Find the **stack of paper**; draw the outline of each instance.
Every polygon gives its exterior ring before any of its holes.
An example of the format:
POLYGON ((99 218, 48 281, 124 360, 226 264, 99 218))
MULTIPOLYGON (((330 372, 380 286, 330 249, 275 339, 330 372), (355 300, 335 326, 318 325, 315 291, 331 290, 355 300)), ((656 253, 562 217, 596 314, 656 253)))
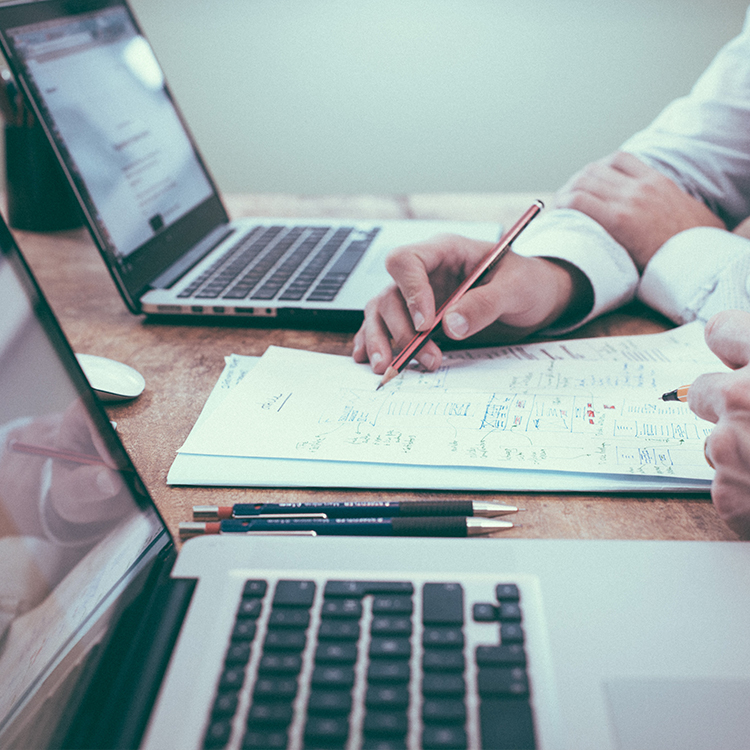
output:
POLYGON ((660 394, 691 382, 699 373, 726 369, 705 345, 701 325, 694 324, 653 335, 571 340, 448 353, 438 373, 422 373, 414 366, 376 392, 380 377, 346 357, 272 347, 258 360, 233 356, 168 474, 169 484, 232 486, 397 488, 534 491, 708 491, 713 472, 705 461, 702 444, 713 425, 695 417, 684 403, 660 401, 660 394))

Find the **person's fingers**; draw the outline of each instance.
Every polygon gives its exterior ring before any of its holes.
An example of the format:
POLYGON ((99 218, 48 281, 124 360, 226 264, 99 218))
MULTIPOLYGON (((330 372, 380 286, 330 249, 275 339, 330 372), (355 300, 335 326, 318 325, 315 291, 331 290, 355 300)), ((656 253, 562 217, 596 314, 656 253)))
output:
POLYGON ((426 242, 395 249, 386 260, 386 269, 394 280, 403 298, 414 329, 418 331, 428 330, 434 323, 436 307, 453 292, 460 282, 486 255, 493 246, 491 242, 481 241, 456 235, 441 235, 426 242))
POLYGON ((435 305, 434 293, 430 282, 428 270, 432 270, 433 259, 429 254, 425 254, 421 245, 399 247, 386 258, 386 269, 394 280, 402 296, 407 311, 413 326, 417 330, 424 330, 430 327, 434 321, 435 305))
POLYGON ((124 488, 123 480, 117 472, 107 468, 86 465, 69 468, 61 466, 53 468, 53 474, 50 486, 50 498, 57 513, 65 520, 72 523, 90 523, 116 517, 121 511, 121 503, 115 499, 124 488))
POLYGON ((493 272, 487 282, 471 289, 456 303, 447 309, 443 321, 443 327, 447 336, 452 339, 463 340, 476 334, 491 325, 500 324, 513 329, 535 330, 557 318, 567 306, 572 289, 570 277, 562 268, 541 258, 528 258, 509 252, 493 272))
POLYGON ((750 538, 750 433, 743 422, 722 420, 712 431, 705 445, 706 458, 715 469, 711 490, 712 499, 719 515, 734 531, 744 538, 750 538))
POLYGON ((723 398, 723 389, 727 382, 729 373, 706 373, 695 379, 688 390, 687 401, 689 407, 700 418, 716 423, 724 410, 723 398))
POLYGON ((750 313, 737 310, 721 311, 712 317, 706 325, 704 334, 706 342, 711 350, 727 365, 733 369, 738 369, 750 363, 750 313))
POLYGON ((369 361, 374 372, 378 374, 383 374, 392 357, 390 332, 381 314, 381 305, 393 304, 399 304, 395 291, 389 290, 367 303, 365 310, 365 318, 358 334, 357 347, 358 361, 365 362, 369 361))
MULTIPOLYGON (((398 352, 414 337, 415 333, 404 300, 394 287, 388 290, 369 302, 365 310, 365 319, 355 338, 353 355, 356 361, 361 362, 369 361, 375 374, 383 374, 393 358, 394 351, 398 352)), ((428 370, 436 369, 440 365, 441 357, 440 349, 430 340, 417 355, 417 360, 428 370)))

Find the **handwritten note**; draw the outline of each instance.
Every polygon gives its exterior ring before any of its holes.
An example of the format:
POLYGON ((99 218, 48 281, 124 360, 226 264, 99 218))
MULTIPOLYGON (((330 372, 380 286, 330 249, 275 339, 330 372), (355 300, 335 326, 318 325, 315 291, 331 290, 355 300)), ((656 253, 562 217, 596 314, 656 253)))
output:
POLYGON ((410 368, 380 391, 375 390, 379 377, 350 358, 272 347, 193 431, 180 452, 203 455, 372 463, 558 471, 710 479, 712 472, 705 462, 702 445, 712 425, 695 417, 684 404, 659 401, 659 394, 691 380, 702 372, 724 368, 703 344, 701 327, 695 325, 658 335, 556 342, 449 354, 437 374, 410 368))

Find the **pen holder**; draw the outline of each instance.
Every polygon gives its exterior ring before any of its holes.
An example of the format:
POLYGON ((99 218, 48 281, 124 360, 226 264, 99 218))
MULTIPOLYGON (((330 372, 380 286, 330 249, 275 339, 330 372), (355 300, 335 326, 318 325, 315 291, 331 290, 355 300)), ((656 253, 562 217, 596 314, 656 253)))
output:
POLYGON ((17 229, 41 232, 79 228, 83 223, 80 208, 41 126, 36 122, 32 124, 6 124, 4 129, 5 143, 5 177, 8 224, 17 229))

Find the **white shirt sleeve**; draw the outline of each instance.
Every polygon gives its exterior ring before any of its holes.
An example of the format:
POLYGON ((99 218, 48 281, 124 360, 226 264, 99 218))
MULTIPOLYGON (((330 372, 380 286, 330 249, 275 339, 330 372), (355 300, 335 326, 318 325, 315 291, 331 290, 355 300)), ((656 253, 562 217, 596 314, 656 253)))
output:
POLYGON ((750 214, 750 8, 741 34, 722 48, 687 96, 675 100, 645 129, 626 141, 622 148, 669 177, 691 195, 702 201, 732 229, 750 214))
POLYGON ((629 302, 634 296, 638 282, 638 272, 626 250, 620 245, 595 221, 581 212, 569 209, 558 209, 543 213, 533 222, 513 244, 513 251, 527 257, 536 256, 566 261, 581 270, 591 283, 594 297, 592 309, 580 320, 570 321, 564 329, 552 327, 548 333, 561 333, 584 324, 593 318, 629 302))
POLYGON ((645 267, 638 291, 638 298, 680 325, 697 319, 706 322, 714 313, 727 309, 742 309, 750 312, 750 240, 716 228, 698 227, 677 234, 664 244, 645 267))

